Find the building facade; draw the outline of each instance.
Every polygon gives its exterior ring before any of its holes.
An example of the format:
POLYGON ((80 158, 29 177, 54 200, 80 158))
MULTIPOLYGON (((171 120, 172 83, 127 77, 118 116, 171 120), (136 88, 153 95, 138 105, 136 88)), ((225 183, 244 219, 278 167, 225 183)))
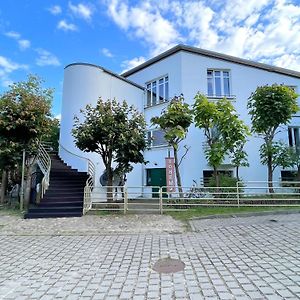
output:
MULTIPOLYGON (((250 127, 251 121, 247 109, 247 102, 250 95, 259 86, 277 84, 282 84, 292 87, 298 94, 300 86, 300 72, 279 68, 193 47, 179 45, 119 76, 101 67, 89 64, 79 63, 68 65, 65 69, 63 92, 60 143, 60 155, 63 160, 74 168, 84 171, 86 167, 84 161, 79 157, 86 157, 92 160, 96 166, 96 184, 100 184, 99 178, 105 169, 98 154, 84 153, 76 148, 71 132, 74 122, 74 115, 80 116, 79 111, 88 104, 95 104, 100 95, 104 100, 114 98, 120 101, 126 100, 129 104, 133 104, 144 114, 148 127, 148 137, 151 142, 151 148, 144 153, 148 165, 136 165, 132 173, 128 175, 128 186, 166 185, 166 157, 172 157, 172 150, 166 143, 161 130, 151 125, 150 119, 154 116, 159 116, 170 100, 175 96, 183 94, 186 102, 192 105, 197 92, 204 94, 212 101, 225 97, 232 101, 240 117, 250 127), (69 152, 76 153, 77 157, 69 152)), ((189 130, 186 140, 183 141, 179 151, 179 156, 185 152, 184 144, 191 148, 180 166, 183 186, 191 186, 195 181, 199 183, 211 175, 212 169, 207 163, 204 153, 205 141, 203 132, 192 125, 189 130)), ((259 151, 262 141, 259 137, 251 136, 245 147, 250 166, 240 169, 240 177, 245 181, 267 181, 267 167, 260 164, 259 151)), ((282 128, 276 138, 293 146, 300 143, 299 129, 300 125, 300 113, 293 117, 289 125, 282 128)), ((234 175, 234 169, 228 156, 220 169, 234 175)), ((282 174, 281 169, 277 168, 274 174, 274 180, 280 180, 282 174)))

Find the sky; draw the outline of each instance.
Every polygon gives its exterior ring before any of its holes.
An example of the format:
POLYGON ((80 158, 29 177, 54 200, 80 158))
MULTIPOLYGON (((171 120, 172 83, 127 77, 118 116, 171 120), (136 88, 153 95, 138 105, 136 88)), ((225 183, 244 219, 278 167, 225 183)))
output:
POLYGON ((36 74, 45 81, 44 86, 54 88, 55 92, 52 111, 54 116, 60 116, 64 66, 76 62, 84 62, 100 65, 116 73, 120 73, 137 65, 180 43, 290 69, 300 71, 300 0, 218 0, 202 1, 188 0, 184 1, 172 0, 109 0, 80 1, 46 0, 0 0, 0 94, 6 91, 13 82, 26 80, 28 74, 36 74))

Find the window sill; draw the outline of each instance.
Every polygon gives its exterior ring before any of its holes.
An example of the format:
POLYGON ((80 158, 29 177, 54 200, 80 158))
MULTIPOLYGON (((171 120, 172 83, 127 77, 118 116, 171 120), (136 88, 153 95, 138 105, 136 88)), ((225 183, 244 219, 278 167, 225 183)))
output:
POLYGON ((207 98, 213 100, 217 100, 225 98, 229 100, 235 100, 236 98, 236 96, 235 95, 225 96, 227 95, 216 96, 206 95, 207 98))
POLYGON ((168 100, 166 100, 166 101, 158 103, 154 105, 148 106, 144 106, 144 109, 148 109, 153 107, 157 107, 167 103, 170 101, 168 100))
POLYGON ((166 148, 170 146, 167 144, 165 145, 151 146, 146 150, 150 151, 148 150, 153 150, 157 149, 166 148))

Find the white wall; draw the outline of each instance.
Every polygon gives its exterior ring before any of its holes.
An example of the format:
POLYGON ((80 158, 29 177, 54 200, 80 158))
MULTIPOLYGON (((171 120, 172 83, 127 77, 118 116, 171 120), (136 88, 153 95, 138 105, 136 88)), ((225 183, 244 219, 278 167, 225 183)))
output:
MULTIPOLYGON (((229 69, 231 72, 231 81, 232 95, 236 96, 234 104, 241 118, 250 126, 251 122, 247 109, 247 101, 252 92, 259 86, 267 84, 283 84, 298 87, 298 94, 300 90, 300 79, 234 63, 181 51, 154 64, 128 77, 131 80, 143 85, 147 82, 166 75, 169 75, 169 93, 171 97, 183 93, 186 101, 191 104, 193 103, 195 94, 199 91, 205 95, 207 92, 207 69, 229 69)), ((186 140, 181 145, 187 144, 191 148, 181 167, 181 172, 183 185, 191 186, 193 178, 199 182, 203 175, 203 169, 210 169, 204 156, 203 148, 204 136, 202 132, 193 126, 191 126, 186 140)), ((243 179, 249 181, 255 181, 259 180, 263 181, 267 179, 267 171, 266 166, 261 166, 259 158, 259 150, 262 140, 256 137, 251 137, 245 149, 249 155, 248 160, 249 158, 250 168, 241 168, 240 174, 243 179)), ((167 155, 168 151, 168 147, 159 147, 146 152, 145 156, 149 163, 145 168, 161 168, 165 167, 164 159, 167 155)), ((152 117, 159 114, 166 104, 162 104, 145 109, 145 116, 148 123, 152 117)), ((277 138, 287 141, 286 126, 277 138)), ((280 176, 280 167, 275 172, 274 180, 278 180, 280 176)), ((290 124, 299 125, 299 118, 294 118, 290 124)))
MULTIPOLYGON (((73 127, 75 115, 81 117, 80 110, 88 104, 95 105, 100 95, 104 100, 116 98, 119 102, 125 100, 130 104, 134 105, 139 111, 143 112, 143 102, 144 92, 143 90, 112 75, 93 65, 77 64, 66 67, 64 77, 62 104, 62 112, 60 136, 60 143, 68 150, 74 153, 91 159, 96 166, 97 170, 96 175, 96 184, 99 185, 99 178, 105 169, 101 157, 95 153, 85 153, 81 151, 75 146, 74 139, 71 133, 73 127)), ((82 171, 87 171, 85 161, 70 154, 61 148, 59 153, 62 159, 69 165, 82 171)), ((128 185, 140 186, 142 183, 141 173, 142 167, 140 164, 135 166, 134 170, 128 175, 128 185)))

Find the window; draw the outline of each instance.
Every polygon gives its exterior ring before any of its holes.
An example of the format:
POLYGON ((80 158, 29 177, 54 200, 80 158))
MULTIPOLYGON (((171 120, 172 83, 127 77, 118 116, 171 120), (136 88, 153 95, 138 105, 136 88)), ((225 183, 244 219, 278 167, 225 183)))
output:
POLYGON ((167 142, 165 139, 165 135, 164 131, 163 131, 159 129, 155 129, 155 130, 148 131, 147 138, 148 138, 148 142, 151 147, 161 146, 165 146, 169 144, 167 142))
POLYGON ((207 70, 207 95, 212 97, 216 97, 231 96, 230 85, 230 71, 228 70, 207 70))
POLYGON ((168 101, 169 95, 169 83, 168 76, 166 76, 146 84, 147 94, 147 107, 159 104, 168 101))
MULTIPOLYGON (((208 186, 209 184, 210 179, 213 177, 214 173, 214 171, 212 170, 203 170, 203 184, 204 186, 208 186)), ((218 170, 218 173, 222 175, 225 175, 229 177, 233 177, 233 171, 231 170, 218 170)))
POLYGON ((295 147, 300 150, 300 127, 288 127, 288 136, 289 146, 294 147, 295 147))

